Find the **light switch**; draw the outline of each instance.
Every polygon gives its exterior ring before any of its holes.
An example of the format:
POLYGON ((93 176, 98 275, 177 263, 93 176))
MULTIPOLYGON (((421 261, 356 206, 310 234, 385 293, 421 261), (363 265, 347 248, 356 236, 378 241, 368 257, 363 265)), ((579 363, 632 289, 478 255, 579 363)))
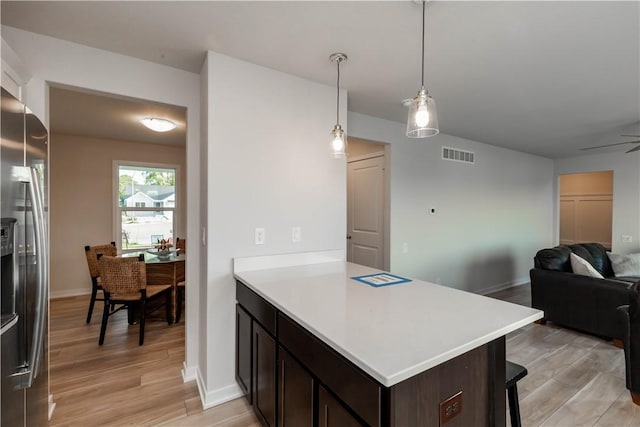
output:
POLYGON ((266 237, 265 234, 265 228, 259 227, 255 229, 254 233, 255 243, 256 245, 260 245, 265 244, 266 237))
POLYGON ((621 237, 621 241, 624 243, 632 243, 633 239, 631 235, 622 235, 621 237))
POLYGON ((409 251, 409 246, 407 242, 404 242, 402 245, 402 252, 403 254, 407 254, 409 251))
POLYGON ((291 228, 291 236, 292 242, 296 243, 301 241, 301 227, 297 226, 295 226, 291 228))

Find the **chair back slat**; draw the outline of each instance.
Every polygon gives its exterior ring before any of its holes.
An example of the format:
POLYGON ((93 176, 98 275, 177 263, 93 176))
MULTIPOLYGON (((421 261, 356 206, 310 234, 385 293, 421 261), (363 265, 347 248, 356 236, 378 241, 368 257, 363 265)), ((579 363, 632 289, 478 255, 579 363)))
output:
POLYGON ((109 244, 92 246, 85 246, 85 253, 90 274, 92 278, 100 277, 100 272, 98 264, 98 255, 104 255, 113 257, 117 255, 117 248, 114 241, 109 244))
POLYGON ((143 255, 137 258, 128 258, 105 256, 100 257, 98 261, 101 276, 101 285, 106 292, 117 294, 134 294, 139 292, 146 287, 146 268, 143 255))
POLYGON ((175 245, 176 249, 179 249, 179 254, 185 254, 186 252, 186 239, 182 239, 178 237, 176 240, 176 244, 175 245))

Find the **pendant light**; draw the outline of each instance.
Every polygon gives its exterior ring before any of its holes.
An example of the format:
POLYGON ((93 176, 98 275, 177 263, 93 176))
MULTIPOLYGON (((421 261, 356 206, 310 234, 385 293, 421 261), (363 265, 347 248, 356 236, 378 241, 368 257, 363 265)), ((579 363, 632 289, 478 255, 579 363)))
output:
POLYGON ((339 158, 344 158, 346 155, 346 135, 340 124, 339 117, 339 110, 340 106, 339 102, 340 96, 340 91, 339 87, 340 79, 340 63, 347 60, 347 55, 343 53, 332 53, 329 58, 331 62, 336 62, 337 66, 337 92, 336 115, 336 124, 331 132, 331 149, 334 157, 339 158))
POLYGON ((422 66, 421 87, 416 97, 412 100, 409 110, 407 126, 407 137, 414 138, 423 138, 433 136, 438 134, 439 130, 436 106, 435 102, 424 86, 424 67, 425 45, 425 17, 426 1, 422 0, 422 66))

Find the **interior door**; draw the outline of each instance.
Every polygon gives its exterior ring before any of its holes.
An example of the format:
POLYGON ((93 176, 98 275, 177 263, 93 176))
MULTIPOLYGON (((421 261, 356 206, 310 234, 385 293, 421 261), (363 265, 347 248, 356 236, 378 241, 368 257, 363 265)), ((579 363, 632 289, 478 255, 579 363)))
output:
POLYGON ((384 269, 384 161, 384 157, 380 156, 348 163, 347 186, 348 193, 347 230, 347 261, 380 269, 384 269))

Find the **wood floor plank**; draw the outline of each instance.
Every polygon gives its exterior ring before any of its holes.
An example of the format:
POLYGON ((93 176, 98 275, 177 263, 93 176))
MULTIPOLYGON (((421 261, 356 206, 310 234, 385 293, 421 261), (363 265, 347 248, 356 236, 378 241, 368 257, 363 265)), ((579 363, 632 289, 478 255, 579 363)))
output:
POLYGON ((583 387, 550 417, 544 421, 543 425, 551 427, 574 426, 593 426, 601 417, 621 395, 624 387, 624 381, 614 375, 599 373, 587 384, 583 387))
POLYGON ((523 426, 539 426, 556 411, 560 408, 574 395, 579 391, 579 388, 566 385, 552 379, 539 387, 524 398, 520 400, 520 405, 521 417, 523 426))
POLYGON ((640 406, 636 405, 632 402, 628 391, 624 391, 619 397, 607 410, 597 422, 594 426, 601 427, 640 427, 640 406))

